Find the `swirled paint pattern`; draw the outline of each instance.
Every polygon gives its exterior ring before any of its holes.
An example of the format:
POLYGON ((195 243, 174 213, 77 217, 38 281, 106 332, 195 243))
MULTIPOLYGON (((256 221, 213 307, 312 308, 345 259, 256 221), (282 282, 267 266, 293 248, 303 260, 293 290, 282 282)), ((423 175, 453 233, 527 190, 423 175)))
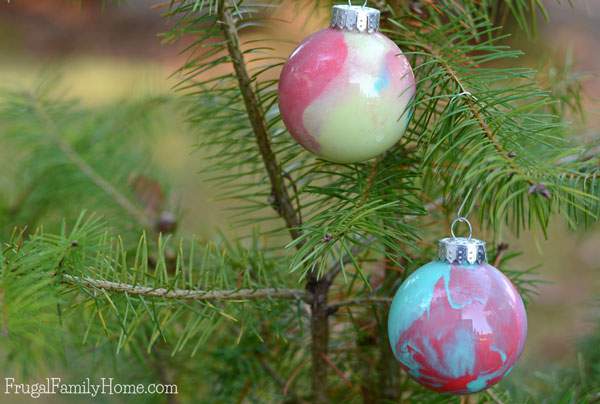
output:
POLYGON ((452 265, 444 262, 436 261, 423 266, 408 277, 398 290, 393 300, 388 319, 388 333, 394 355, 410 376, 423 385, 435 391, 459 394, 468 394, 483 390, 499 382, 512 368, 523 350, 527 332, 527 319, 522 299, 508 278, 498 270, 490 265, 452 265))
POLYGON ((394 145, 404 133, 410 119, 410 103, 415 91, 415 80, 409 62, 395 43, 381 33, 370 34, 344 31, 329 28, 318 32, 310 36, 296 48, 283 68, 279 83, 279 105, 283 121, 294 138, 307 149, 325 159, 337 162, 359 162, 375 157, 394 145))

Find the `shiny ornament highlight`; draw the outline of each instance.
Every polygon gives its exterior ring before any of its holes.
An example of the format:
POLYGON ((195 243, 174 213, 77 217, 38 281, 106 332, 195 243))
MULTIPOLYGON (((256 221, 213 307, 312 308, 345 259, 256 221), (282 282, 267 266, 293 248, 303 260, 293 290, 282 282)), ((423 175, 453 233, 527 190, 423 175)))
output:
POLYGON ((527 319, 522 299, 508 278, 498 270, 477 257, 477 248, 457 250, 440 246, 441 260, 428 263, 410 275, 399 288, 393 300, 388 319, 388 333, 394 355, 411 377, 421 384, 435 391, 459 394, 469 394, 483 390, 497 383, 510 372, 523 350, 527 332, 527 319))
POLYGON ((384 35, 376 31, 379 15, 378 11, 367 7, 335 6, 333 28, 324 29, 312 35, 302 42, 289 58, 282 71, 279 83, 279 106, 283 120, 290 133, 303 147, 327 160, 343 163, 359 162, 373 158, 390 148, 399 140, 405 131, 411 116, 411 100, 415 93, 415 81, 410 64, 396 44, 384 35), (352 23, 348 23, 352 12, 358 13, 352 23), (362 17, 361 11, 372 13, 362 17), (377 20, 371 19, 376 12, 377 20))

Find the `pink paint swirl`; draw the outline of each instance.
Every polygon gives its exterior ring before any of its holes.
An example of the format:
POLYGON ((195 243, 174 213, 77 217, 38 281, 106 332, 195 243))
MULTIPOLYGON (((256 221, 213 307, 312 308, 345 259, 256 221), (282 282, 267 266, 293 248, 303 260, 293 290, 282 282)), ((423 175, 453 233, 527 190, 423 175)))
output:
POLYGON ((344 66, 348 52, 343 32, 335 29, 325 29, 306 38, 292 54, 282 71, 279 83, 279 105, 283 121, 297 141, 306 148, 314 152, 319 151, 319 142, 305 129, 303 121, 303 114, 307 107, 325 91, 327 87, 341 72, 344 66))

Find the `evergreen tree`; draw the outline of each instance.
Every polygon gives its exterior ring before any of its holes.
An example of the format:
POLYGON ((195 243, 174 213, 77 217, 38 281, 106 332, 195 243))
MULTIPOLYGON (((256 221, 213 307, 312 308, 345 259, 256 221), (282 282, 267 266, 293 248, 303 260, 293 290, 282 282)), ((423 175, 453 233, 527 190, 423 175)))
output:
MULTIPOLYGON (((382 30, 397 43, 414 66, 417 85, 413 117, 404 138, 383 156, 365 163, 336 164, 317 159, 294 142, 282 125, 277 105, 277 80, 272 78, 283 62, 269 46, 275 38, 243 41, 245 31, 263 25, 275 7, 331 7, 330 3, 220 0, 172 0, 163 13, 174 25, 162 38, 169 43, 192 36, 176 92, 171 96, 93 109, 66 98, 48 80, 31 90, 3 90, 0 102, 0 143, 15 159, 2 168, 0 203, 0 286, 2 345, 8 363, 29 375, 41 366, 112 367, 128 378, 178 384, 180 394, 165 398, 171 402, 496 402, 538 402, 532 393, 502 384, 470 398, 441 395, 423 389, 402 373, 389 348, 386 327, 387 307, 396 288, 411 271, 435 257, 435 241, 448 233, 449 224, 460 206, 496 246, 489 260, 509 275, 526 299, 536 287, 528 271, 510 270, 515 253, 501 243, 506 232, 547 229, 551 219, 564 218, 573 229, 592 224, 600 214, 597 145, 579 145, 566 120, 580 112, 579 83, 567 70, 541 87, 538 72, 518 66, 520 51, 509 48, 504 23, 511 18, 526 35, 535 32, 536 14, 545 12, 537 0, 385 0, 371 2, 382 11, 382 30), (237 236, 204 241, 176 233, 177 218, 164 200, 170 189, 157 170, 148 163, 147 137, 157 134, 157 120, 185 109, 190 131, 196 132, 207 165, 198 181, 213 181, 225 199, 236 200, 232 218, 237 236)), ((572 382, 553 385, 550 402, 583 402, 597 398, 598 372, 596 368, 585 381, 575 372, 556 376, 572 382)))

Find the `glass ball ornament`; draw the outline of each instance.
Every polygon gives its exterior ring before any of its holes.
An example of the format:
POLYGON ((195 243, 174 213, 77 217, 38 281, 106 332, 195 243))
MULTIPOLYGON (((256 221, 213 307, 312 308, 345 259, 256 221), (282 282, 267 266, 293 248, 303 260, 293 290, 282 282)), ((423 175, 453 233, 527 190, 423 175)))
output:
POLYGON ((415 93, 415 79, 409 62, 395 43, 378 31, 380 12, 374 8, 348 5, 335 5, 333 11, 331 27, 320 31, 306 38, 293 52, 284 66, 279 80, 279 106, 283 122, 295 140, 305 148, 324 159, 335 162, 346 163, 365 161, 377 156, 393 146, 403 136, 411 116, 411 101, 415 93))
POLYGON ((485 243, 478 239, 453 237, 440 240, 440 257, 415 271, 402 283, 393 299, 388 319, 388 334, 393 353, 402 366, 413 379, 428 388, 438 392, 458 394, 469 394, 483 390, 497 383, 510 372, 523 350, 527 332, 527 317, 521 297, 509 279, 497 269, 486 262, 485 243))

